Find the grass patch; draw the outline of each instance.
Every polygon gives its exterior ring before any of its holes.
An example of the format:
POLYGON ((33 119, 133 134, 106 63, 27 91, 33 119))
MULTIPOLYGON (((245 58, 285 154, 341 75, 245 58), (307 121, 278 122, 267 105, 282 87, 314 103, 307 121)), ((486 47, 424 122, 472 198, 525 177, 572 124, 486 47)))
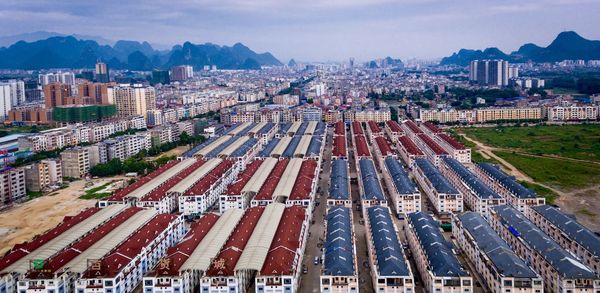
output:
POLYGON ((508 127, 478 128, 461 128, 457 130, 487 145, 500 148, 504 148, 526 153, 541 155, 553 155, 584 160, 600 161, 600 125, 596 124, 580 124, 578 125, 539 125, 528 127, 522 127, 514 126, 508 127))
POLYGON ((596 218, 596 214, 592 212, 587 209, 583 208, 584 209, 580 209, 576 211, 577 214, 581 214, 586 216, 594 218, 595 216, 596 218))
POLYGON ((448 129, 446 132, 456 140, 461 143, 466 147, 471 149, 471 160, 476 163, 480 163, 485 162, 498 164, 499 162, 493 158, 485 159, 481 153, 477 152, 476 144, 466 139, 462 136, 457 133, 454 129, 448 129))
POLYGON ((99 192, 103 190, 108 186, 113 183, 112 181, 96 187, 94 187, 89 189, 85 191, 84 195, 80 196, 80 199, 102 199, 112 195, 112 192, 99 192))
POLYGON ((535 181, 555 187, 562 190, 571 190, 583 188, 600 183, 600 165, 592 163, 574 162, 551 158, 545 158, 526 156, 508 152, 497 151, 495 154, 504 159, 517 168, 525 173, 535 181))
POLYGON ((26 193, 28 197, 28 200, 31 200, 42 196, 43 194, 43 192, 39 191, 27 191, 26 193))
POLYGON ((556 199, 560 196, 553 191, 545 187, 532 183, 524 181, 520 181, 521 184, 527 188, 534 190, 537 194, 544 197, 547 204, 555 204, 556 199))

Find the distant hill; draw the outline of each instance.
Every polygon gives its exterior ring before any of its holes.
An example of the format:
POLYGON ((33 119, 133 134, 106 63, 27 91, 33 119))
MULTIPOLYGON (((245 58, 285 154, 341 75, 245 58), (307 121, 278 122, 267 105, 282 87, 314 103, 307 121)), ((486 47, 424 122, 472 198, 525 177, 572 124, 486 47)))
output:
POLYGON ((262 66, 278 66, 283 64, 270 53, 257 53, 240 43, 237 43, 231 47, 212 44, 193 44, 187 41, 182 45, 176 45, 170 50, 162 51, 156 50, 147 42, 128 41, 122 40, 116 42, 114 46, 106 45, 101 45, 92 40, 82 40, 72 36, 54 36, 46 39, 29 42, 19 41, 8 47, 0 48, 0 69, 40 69, 63 68, 93 68, 96 61, 100 59, 106 61, 110 67, 117 69, 144 70, 150 70, 154 68, 168 68, 174 65, 191 65, 197 68, 201 68, 205 65, 214 65, 222 69, 258 69, 262 66))
MULTIPOLYGON (((19 34, 8 36, 0 36, 0 47, 6 47, 20 41, 31 42, 48 39, 48 38, 53 37, 59 36, 64 37, 68 35, 60 33, 55 32, 41 31, 37 31, 35 32, 19 34)), ((75 34, 71 35, 77 39, 84 40, 92 40, 96 42, 101 45, 110 45, 114 43, 114 42, 98 36, 81 35, 75 34)))
POLYGON ((504 59, 515 63, 519 63, 531 61, 536 62, 554 62, 571 59, 574 60, 580 59, 585 60, 600 59, 600 41, 594 40, 589 40, 582 37, 575 32, 570 31, 560 33, 550 45, 546 47, 541 47, 537 45, 529 43, 522 46, 516 51, 507 54, 496 48, 488 48, 482 51, 476 50, 462 49, 448 57, 442 59, 440 64, 447 65, 453 64, 464 66, 468 65, 471 60, 486 59, 504 59))

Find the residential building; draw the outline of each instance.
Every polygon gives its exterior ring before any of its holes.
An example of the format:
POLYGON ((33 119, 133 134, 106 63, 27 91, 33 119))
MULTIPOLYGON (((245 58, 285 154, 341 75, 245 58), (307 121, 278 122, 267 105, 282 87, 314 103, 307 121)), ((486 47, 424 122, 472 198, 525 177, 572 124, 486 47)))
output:
POLYGON ((62 173, 64 177, 81 178, 85 176, 90 170, 89 150, 82 147, 73 147, 63 151, 61 154, 62 168, 62 173))
POLYGON ((507 86, 509 78, 509 65, 507 61, 501 60, 475 60, 471 61, 469 69, 469 80, 475 82, 480 85, 501 86, 507 86))
POLYGON ((327 211, 326 220, 326 232, 323 255, 323 267, 320 278, 320 291, 323 292, 355 293, 359 291, 358 266, 352 218, 352 207, 336 206, 331 208, 327 211))
POLYGON ((120 117, 135 116, 142 115, 146 118, 148 110, 154 110, 156 107, 156 102, 155 89, 152 87, 147 87, 139 85, 132 86, 117 86, 108 88, 108 98, 109 102, 115 104, 117 108, 117 113, 120 117))
POLYGON ((43 88, 45 103, 46 108, 52 108, 58 106, 65 105, 66 103, 65 101, 67 98, 72 96, 71 87, 70 85, 61 83, 51 83, 43 86, 43 88))
POLYGON ((183 65, 179 66, 175 66, 171 68, 171 80, 174 81, 184 81, 189 79, 193 77, 194 73, 193 72, 193 67, 188 65, 183 65))
POLYGON ((422 121, 436 121, 440 123, 455 123, 470 124, 476 122, 476 110, 467 110, 445 109, 441 110, 433 109, 422 109, 422 107, 419 111, 419 118, 422 121))
POLYGON ((412 170, 414 176, 421 187, 432 203, 437 214, 442 215, 447 215, 451 213, 462 212, 464 208, 463 205, 463 196, 448 180, 440 171, 440 170, 429 161, 425 159, 420 158, 415 160, 415 164, 412 170))
POLYGON ((387 187, 388 192, 391 196, 395 210, 398 214, 398 216, 405 216, 411 213, 421 211, 421 195, 416 185, 409 177, 409 173, 398 160, 392 157, 387 157, 381 167, 383 176, 387 187))
POLYGON ((506 107, 504 108, 480 108, 476 110, 476 123, 484 123, 498 121, 520 121, 537 120, 541 120, 544 118, 542 114, 542 107, 525 107, 521 108, 515 107, 506 107))
POLYGON ((108 65, 106 63, 98 61, 95 66, 95 75, 96 81, 102 83, 106 83, 110 82, 110 77, 108 65))
POLYGON ((0 171, 0 209, 4 208, 14 202, 18 202, 22 200, 26 199, 26 183, 25 172, 24 168, 20 167, 15 168, 11 167, 6 167, 0 171))
POLYGON ((57 159, 45 159, 34 163, 25 167, 26 188, 28 191, 32 191, 37 192, 46 190, 49 186, 57 186, 62 184, 62 169, 61 160, 57 159))
POLYGON ((599 116, 598 106, 592 105, 580 105, 560 106, 556 105, 558 106, 553 106, 546 109, 548 121, 570 121, 593 120, 597 120, 599 116))

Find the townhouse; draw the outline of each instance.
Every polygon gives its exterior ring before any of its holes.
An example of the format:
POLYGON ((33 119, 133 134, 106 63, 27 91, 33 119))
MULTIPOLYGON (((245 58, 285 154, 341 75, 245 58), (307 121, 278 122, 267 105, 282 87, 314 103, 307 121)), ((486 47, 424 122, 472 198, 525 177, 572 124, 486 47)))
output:
POLYGON ((398 216, 403 217, 411 213, 421 211, 421 195, 415 183, 409 178, 409 174, 398 160, 392 157, 389 157, 385 159, 382 170, 382 174, 387 187, 387 190, 390 195, 393 202, 394 209, 398 216))
POLYGON ((463 210, 463 195, 448 180, 431 162, 425 159, 415 159, 415 166, 412 171, 414 177, 433 205, 436 213, 441 216, 464 211, 463 210))

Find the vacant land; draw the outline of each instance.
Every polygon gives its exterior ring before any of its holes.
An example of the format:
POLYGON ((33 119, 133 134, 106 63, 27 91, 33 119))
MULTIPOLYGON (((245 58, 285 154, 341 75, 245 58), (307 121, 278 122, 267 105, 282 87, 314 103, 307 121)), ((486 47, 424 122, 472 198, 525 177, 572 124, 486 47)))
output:
POLYGON ((456 130, 470 137, 490 147, 521 153, 544 156, 557 156, 574 159, 600 162, 600 124, 582 124, 580 125, 565 125, 561 126, 553 125, 539 125, 528 127, 504 127, 482 128, 462 128, 456 130))

